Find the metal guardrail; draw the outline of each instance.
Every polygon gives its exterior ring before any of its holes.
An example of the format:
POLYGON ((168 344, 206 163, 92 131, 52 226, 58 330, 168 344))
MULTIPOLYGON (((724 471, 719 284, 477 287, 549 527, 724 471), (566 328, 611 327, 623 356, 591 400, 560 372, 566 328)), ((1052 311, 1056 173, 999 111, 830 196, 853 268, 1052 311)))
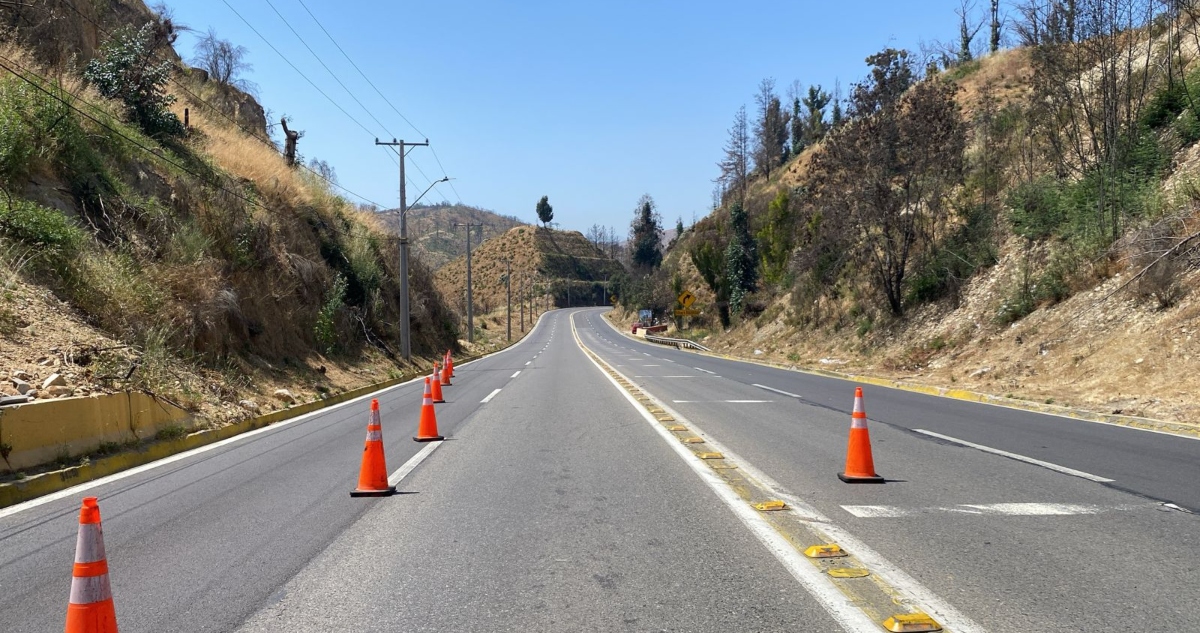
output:
POLYGON ((686 339, 680 339, 657 336, 647 334, 644 340, 658 344, 674 346, 678 349, 688 348, 708 352, 712 352, 709 348, 693 341, 686 339))

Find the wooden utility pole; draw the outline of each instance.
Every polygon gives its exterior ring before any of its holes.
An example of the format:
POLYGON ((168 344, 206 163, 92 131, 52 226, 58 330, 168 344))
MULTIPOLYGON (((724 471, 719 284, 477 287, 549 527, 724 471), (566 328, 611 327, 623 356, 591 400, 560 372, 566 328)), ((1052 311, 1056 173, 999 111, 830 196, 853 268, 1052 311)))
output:
POLYGON ((422 143, 407 143, 403 140, 388 142, 381 142, 375 138, 375 145, 399 147, 398 153, 399 161, 399 195, 400 229, 400 312, 401 356, 407 361, 411 361, 410 326, 410 314, 408 280, 408 259, 409 247, 407 233, 406 216, 407 212, 405 167, 406 147, 429 146, 428 138, 422 143))
POLYGON ((511 342, 511 259, 506 259, 506 273, 505 277, 506 289, 506 299, 507 307, 506 311, 507 327, 507 340, 511 342))
POLYGON ((483 223, 455 223, 453 227, 466 227, 466 292, 467 304, 466 308, 467 318, 468 342, 474 342, 473 313, 473 291, 472 286, 471 243, 470 236, 472 227, 480 227, 482 232, 483 223))

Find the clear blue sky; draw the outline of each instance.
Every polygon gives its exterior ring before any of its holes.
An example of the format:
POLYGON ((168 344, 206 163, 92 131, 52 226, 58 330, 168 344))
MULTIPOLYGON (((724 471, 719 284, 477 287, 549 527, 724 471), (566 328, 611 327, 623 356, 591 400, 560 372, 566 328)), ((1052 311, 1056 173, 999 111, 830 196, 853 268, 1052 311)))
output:
MULTIPOLYGON (((213 27, 221 37, 246 47, 262 105, 304 130, 300 153, 330 162, 344 186, 387 207, 397 206, 397 168, 373 138, 422 140, 427 134, 455 188, 439 184, 423 201, 461 201, 534 221, 536 200, 548 194, 562 228, 583 230, 595 223, 614 226, 624 236, 639 196, 650 193, 668 225, 706 215, 727 129, 739 105, 754 111, 753 96, 761 79, 773 76, 781 96, 793 80, 831 88, 838 78, 844 91, 866 74, 865 57, 887 46, 917 49, 919 42, 956 40, 958 0, 740 3, 703 1, 518 2, 357 0, 302 0, 356 63, 421 134, 403 120, 354 70, 297 0, 269 0, 383 126, 377 123, 333 80, 264 0, 229 0, 229 4, 369 132, 358 126, 306 82, 221 0, 167 0, 177 20, 201 33, 213 27)), ((411 150, 410 167, 409 203, 443 173, 429 148, 411 150)), ((192 56, 196 34, 184 34, 175 46, 186 60, 192 56)))

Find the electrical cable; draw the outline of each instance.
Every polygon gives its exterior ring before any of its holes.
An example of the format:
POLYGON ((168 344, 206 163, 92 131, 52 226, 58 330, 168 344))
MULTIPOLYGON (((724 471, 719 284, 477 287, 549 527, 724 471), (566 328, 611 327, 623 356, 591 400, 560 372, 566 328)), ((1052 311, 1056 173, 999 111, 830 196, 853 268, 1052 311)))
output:
MULTIPOLYGON (((178 79, 173 76, 169 78, 173 84, 198 104, 207 106, 209 110, 225 119, 251 137, 261 142, 278 153, 278 148, 270 140, 263 137, 256 131, 248 128, 216 106, 196 94, 178 79)), ((302 163, 296 163, 297 166, 325 182, 329 185, 378 208, 384 208, 384 206, 335 182, 302 163)), ((88 15, 82 12, 69 0, 61 0, 77 14, 89 22, 106 36, 111 37, 111 33, 104 29, 101 25, 88 15)), ((162 62, 169 61, 155 54, 151 53, 155 60, 162 62)))

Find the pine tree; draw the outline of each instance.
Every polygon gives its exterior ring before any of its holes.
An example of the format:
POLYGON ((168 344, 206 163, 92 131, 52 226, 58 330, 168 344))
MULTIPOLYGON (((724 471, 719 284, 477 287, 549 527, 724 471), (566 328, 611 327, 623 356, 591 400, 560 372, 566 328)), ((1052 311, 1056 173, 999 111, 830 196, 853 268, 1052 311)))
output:
POLYGON ((809 86, 807 96, 802 100, 806 113, 803 124, 806 147, 812 145, 823 139, 827 130, 825 119, 825 109, 828 105, 831 98, 829 94, 821 89, 820 85, 809 86))
POLYGON ((634 219, 631 225, 629 242, 632 250, 631 258, 634 268, 644 272, 649 272, 661 265, 662 260, 661 241, 662 235, 661 218, 655 208, 654 200, 646 193, 639 200, 635 209, 634 219))
POLYGON ((757 268, 757 248, 749 229, 749 218, 740 202, 735 202, 730 208, 730 240, 725 253, 725 263, 726 281, 729 291, 729 306, 732 314, 742 313, 746 295, 754 290, 757 284, 758 273, 757 268))

